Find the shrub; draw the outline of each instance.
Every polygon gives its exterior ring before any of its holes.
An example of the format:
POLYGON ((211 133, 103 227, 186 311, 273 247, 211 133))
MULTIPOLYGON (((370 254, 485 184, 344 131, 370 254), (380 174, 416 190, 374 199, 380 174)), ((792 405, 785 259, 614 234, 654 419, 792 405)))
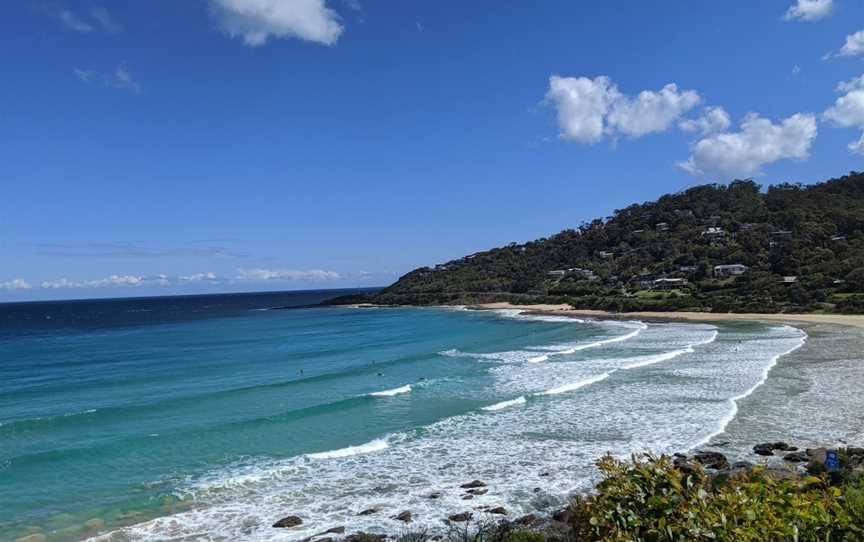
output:
POLYGON ((825 477, 778 476, 776 472, 759 467, 725 477, 712 478, 698 465, 683 470, 675 466, 668 457, 633 457, 632 462, 622 462, 607 456, 597 462, 604 476, 596 495, 578 498, 571 505, 571 524, 577 541, 628 542, 671 542, 698 541, 731 542, 794 541, 848 542, 864 540, 864 487, 858 479, 840 487, 829 485, 825 477))

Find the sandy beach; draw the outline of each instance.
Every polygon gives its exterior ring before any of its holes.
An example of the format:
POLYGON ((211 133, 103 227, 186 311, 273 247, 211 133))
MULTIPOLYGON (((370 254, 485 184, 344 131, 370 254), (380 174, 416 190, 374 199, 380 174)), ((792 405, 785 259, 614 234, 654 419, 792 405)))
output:
POLYGON ((617 313, 595 310, 578 310, 564 304, 517 305, 504 302, 471 305, 469 308, 480 310, 501 309, 517 309, 539 313, 569 316, 589 316, 599 318, 637 318, 667 320, 678 320, 703 322, 730 321, 757 321, 790 323, 833 324, 864 328, 864 315, 810 314, 772 314, 738 313, 680 312, 653 312, 643 311, 637 312, 617 313))

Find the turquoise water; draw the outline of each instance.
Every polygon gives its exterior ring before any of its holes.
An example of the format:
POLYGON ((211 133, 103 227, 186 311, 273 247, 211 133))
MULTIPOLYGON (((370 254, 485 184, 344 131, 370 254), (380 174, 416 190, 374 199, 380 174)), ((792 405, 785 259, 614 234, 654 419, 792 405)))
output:
POLYGON ((502 504, 515 513, 555 507, 568 493, 588 488, 594 478, 593 461, 607 450, 622 454, 640 450, 675 451, 695 446, 720 433, 738 411, 738 403, 757 389, 780 356, 804 344, 803 332, 788 326, 603 322, 521 315, 516 311, 477 311, 407 308, 254 310, 274 301, 260 298, 241 307, 204 307, 190 316, 124 301, 123 311, 156 311, 153 318, 117 322, 110 305, 84 325, 75 322, 75 308, 64 307, 67 325, 46 325, 39 316, 0 337, 0 540, 40 532, 52 540, 76 540, 98 535, 110 540, 294 540, 336 525, 398 533, 401 525, 388 518, 406 508, 421 522, 440 524, 440 517, 477 506, 502 504), (466 502, 457 485, 478 477, 489 483, 489 494, 466 502), (287 514, 300 514, 305 525, 289 533, 271 529, 272 522, 287 514), (368 507, 381 510, 370 516, 355 515, 368 507))

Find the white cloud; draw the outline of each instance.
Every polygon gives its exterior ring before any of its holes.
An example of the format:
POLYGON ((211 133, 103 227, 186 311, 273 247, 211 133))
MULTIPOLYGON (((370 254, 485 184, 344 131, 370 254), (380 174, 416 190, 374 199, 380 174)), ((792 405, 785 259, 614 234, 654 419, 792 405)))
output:
POLYGON ((317 270, 280 270, 258 269, 239 269, 237 278, 243 280, 257 280, 261 281, 274 280, 295 280, 318 281, 338 280, 342 278, 340 274, 333 271, 317 270))
POLYGON ((679 122, 679 129, 690 132, 698 132, 705 135, 726 130, 731 124, 730 115, 721 107, 718 106, 714 107, 708 107, 704 108, 701 115, 696 119, 685 119, 679 122))
POLYGON ((217 281, 218 279, 216 275, 212 272, 204 272, 202 273, 196 273, 191 275, 185 276, 180 276, 179 280, 183 282, 190 282, 213 281, 217 281))
POLYGON ((690 158, 677 166, 696 176, 718 175, 725 178, 750 176, 758 173, 762 166, 784 159, 804 159, 808 157, 809 150, 817 134, 816 120, 813 115, 797 113, 775 124, 768 119, 761 118, 758 114, 750 113, 743 119, 739 132, 725 132, 709 135, 696 142, 691 148, 690 158))
POLYGON ((816 21, 828 17, 832 12, 834 7, 833 0, 797 0, 796 3, 789 7, 782 18, 789 21, 794 20, 810 22, 816 21))
POLYGON ((68 28, 75 31, 83 33, 88 33, 94 30, 93 25, 84 20, 73 12, 67 9, 62 9, 55 14, 63 24, 68 28))
MULTIPOLYGON (((109 277, 93 280, 73 281, 66 278, 50 281, 42 281, 41 287, 47 289, 76 288, 96 288, 122 286, 140 286, 146 284, 147 280, 143 276, 129 275, 110 275, 109 277)), ((153 280, 156 282, 164 276, 158 276, 153 280)))
POLYGON ((103 7, 97 6, 90 9, 90 16, 105 32, 112 33, 118 33, 123 31, 123 26, 117 22, 107 9, 103 7))
POLYGON ((21 278, 17 278, 12 280, 4 282, 0 282, 0 290, 13 290, 30 289, 33 287, 27 282, 21 278))
MULTIPOLYGON (((864 74, 848 81, 839 83, 836 90, 844 94, 835 101, 834 105, 823 113, 823 118, 838 127, 846 128, 853 127, 864 129, 864 74)), ((850 151, 856 154, 864 154, 864 133, 860 139, 849 143, 848 147, 850 151)))
POLYGON ((846 40, 839 53, 839 56, 854 56, 864 54, 864 30, 861 30, 846 37, 846 40))
POLYGON ((83 83, 101 83, 104 87, 127 90, 136 94, 141 93, 142 89, 141 85, 133 79, 131 73, 125 65, 120 65, 115 69, 113 73, 101 73, 94 70, 76 68, 72 71, 83 83))
POLYGON ((294 38, 329 45, 335 44, 343 30, 337 13, 325 5, 325 0, 210 0, 211 10, 224 31, 233 37, 241 37, 248 46, 259 46, 265 44, 269 38, 294 38))
POLYGON ((595 143, 607 136, 614 138, 625 136, 636 138, 650 133, 666 131, 685 113, 700 103, 699 94, 692 90, 680 91, 675 84, 668 84, 658 91, 644 90, 634 97, 623 95, 609 77, 601 76, 592 79, 585 77, 562 77, 555 75, 550 77, 546 101, 554 105, 557 111, 561 137, 583 143, 595 143))

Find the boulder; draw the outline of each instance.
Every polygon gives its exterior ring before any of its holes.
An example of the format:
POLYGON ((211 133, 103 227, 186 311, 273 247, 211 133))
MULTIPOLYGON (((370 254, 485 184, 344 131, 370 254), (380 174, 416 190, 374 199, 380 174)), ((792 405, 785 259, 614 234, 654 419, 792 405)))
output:
POLYGON ((758 455, 765 456, 770 456, 774 455, 773 452, 774 447, 773 443, 764 443, 762 444, 758 444, 753 447, 753 452, 758 455))
POLYGON ((551 516, 553 520, 564 523, 568 522, 570 517, 570 513, 569 508, 563 508, 556 511, 551 516))
POLYGON ((478 488, 476 489, 471 489, 466 491, 466 493, 477 496, 486 494, 488 491, 488 489, 482 489, 478 488))
MULTIPOLYGON (((374 514, 378 512, 378 508, 370 508, 362 511, 357 514, 360 516, 365 516, 374 514)), ((364 533, 356 533, 359 534, 366 534, 364 533)))
POLYGON ((507 510, 503 507, 499 506, 488 510, 488 513, 492 514, 503 515, 507 515, 507 510))
POLYGON ((783 459, 788 462, 797 463, 808 462, 809 458, 805 452, 796 451, 796 452, 789 453, 784 456, 783 455, 783 459))
POLYGON ((470 512, 463 512, 461 513, 453 514, 448 516, 448 520, 454 522, 466 522, 471 519, 473 514, 470 512))
POLYGON ((727 469, 730 465, 725 455, 717 452, 701 452, 694 455, 694 460, 698 462, 707 468, 716 470, 727 469))
POLYGON ((474 497, 475 496, 471 494, 467 494, 462 496, 462 500, 472 500, 474 497))
POLYGON ((346 530, 344 526, 336 526, 338 527, 333 527, 323 532, 322 534, 344 534, 345 530, 346 530))
POLYGON ((805 452, 809 459, 807 467, 807 471, 812 474, 819 474, 825 471, 825 464, 827 456, 827 449, 823 447, 822 448, 808 449, 805 452))
POLYGON ((472 489, 476 488, 485 487, 486 485, 485 483, 479 480, 473 480, 473 481, 463 484, 460 487, 464 489, 472 489))
POLYGON ((407 523, 412 521, 412 513, 409 511, 404 511, 393 517, 391 518, 393 519, 407 523))
POLYGON ((731 465, 731 469, 734 470, 745 470, 749 469, 753 467, 753 463, 746 461, 737 461, 731 465))
POLYGON ((439 492, 434 492, 428 495, 429 500, 430 499, 437 499, 441 497, 443 493, 439 492))
POLYGON ((372 534, 366 533, 361 531, 347 536, 342 540, 345 542, 380 542, 386 539, 386 535, 380 534, 372 534))
POLYGON ((781 441, 778 441, 773 443, 773 448, 774 450, 785 451, 792 451, 789 444, 781 441))
POLYGON ((291 515, 283 518, 274 523, 271 527, 278 528, 290 528, 298 526, 303 523, 301 517, 291 515))

